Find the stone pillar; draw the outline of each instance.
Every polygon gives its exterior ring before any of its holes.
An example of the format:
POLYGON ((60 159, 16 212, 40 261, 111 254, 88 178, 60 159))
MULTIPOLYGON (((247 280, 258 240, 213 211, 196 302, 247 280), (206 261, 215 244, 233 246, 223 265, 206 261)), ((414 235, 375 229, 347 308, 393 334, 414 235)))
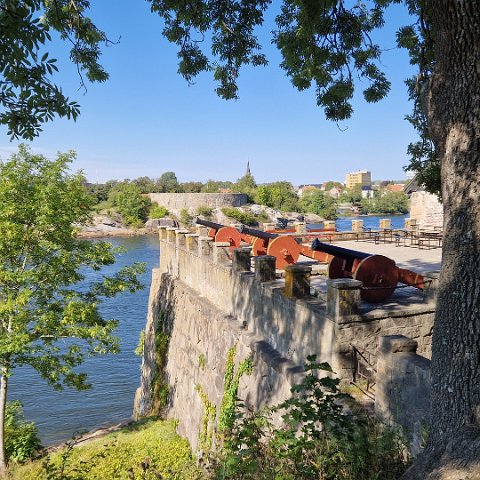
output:
POLYGON ((212 252, 213 243, 213 239, 211 237, 205 236, 199 236, 198 239, 198 248, 199 248, 198 252, 199 256, 210 256, 212 252))
POLYGON ((352 231, 355 232, 362 232, 364 223, 363 220, 352 220, 352 231))
POLYGON ((186 250, 190 252, 198 253, 198 241, 199 235, 197 234, 190 234, 190 233, 185 235, 185 240, 186 250))
POLYGON ((406 219, 405 220, 405 229, 416 229, 417 227, 417 220, 414 218, 408 218, 406 219))
POLYGON ((189 232, 188 230, 182 229, 178 229, 175 232, 176 249, 185 249, 186 245, 185 244, 185 237, 189 232))
POLYGON ((233 249, 232 256, 232 265, 233 271, 237 273, 246 272, 251 272, 251 247, 245 247, 243 248, 237 248, 233 249))
POLYGON ((176 238, 175 233, 177 229, 173 227, 169 227, 166 229, 167 235, 166 237, 167 243, 175 244, 176 242, 176 238))
POLYGON ((263 229, 264 231, 271 230, 275 230, 276 226, 276 223, 263 223, 263 229))
POLYGON ((334 231, 336 228, 336 222, 334 221, 326 221, 328 220, 324 221, 324 227, 326 230, 330 230, 334 231))
POLYGON ((295 222, 294 224, 295 228, 295 232, 300 235, 303 235, 307 233, 307 226, 306 222, 295 222))
POLYGON ((204 237, 208 236, 209 228, 198 224, 196 224, 196 232, 200 237, 204 237))
POLYGON ((380 229, 391 229, 391 220, 389 219, 380 219, 380 229))
POLYGON ((425 302, 431 304, 435 304, 437 299, 437 295, 439 282, 440 271, 430 271, 425 273, 424 271, 423 276, 425 280, 424 296, 425 302))
POLYGON ((417 347, 418 346, 416 341, 402 335, 394 335, 390 336, 383 336, 379 337, 379 344, 377 352, 377 379, 375 405, 375 411, 380 414, 387 421, 393 412, 389 412, 392 390, 391 372, 393 360, 392 356, 396 353, 416 353, 417 347))
POLYGON ((327 315, 334 319, 336 321, 340 321, 344 318, 358 315, 361 302, 360 294, 361 292, 362 282, 354 279, 333 279, 331 280, 327 280, 327 315))
POLYGON ((260 282, 267 282, 276 280, 276 256, 265 255, 263 256, 254 256, 255 268, 255 279, 260 282))
POLYGON ((310 279, 312 267, 304 265, 290 265, 285 268, 285 284, 284 293, 289 298, 302 298, 310 296, 310 279))
POLYGON ((166 241, 167 239, 167 227, 165 226, 159 226, 159 240, 162 241, 166 241))
POLYGON ((219 264, 230 264, 231 261, 230 256, 230 242, 213 242, 213 255, 214 263, 219 264))
POLYGON ((385 422, 401 428, 409 444, 409 451, 415 455, 421 450, 425 435, 425 429, 430 421, 431 375, 431 361, 416 354, 417 342, 402 335, 379 337, 379 347, 377 351, 377 373, 375 391, 375 413, 385 422))

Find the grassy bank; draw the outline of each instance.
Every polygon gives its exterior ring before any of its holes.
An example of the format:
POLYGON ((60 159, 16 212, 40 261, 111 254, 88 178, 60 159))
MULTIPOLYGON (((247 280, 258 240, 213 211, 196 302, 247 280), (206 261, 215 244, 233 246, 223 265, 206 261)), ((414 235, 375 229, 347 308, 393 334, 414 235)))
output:
POLYGON ((22 465, 15 465, 11 467, 8 478, 12 480, 84 480, 159 479, 177 479, 194 480, 203 478, 196 467, 188 441, 175 434, 174 422, 147 419, 84 445, 72 448, 67 447, 38 460, 22 465))

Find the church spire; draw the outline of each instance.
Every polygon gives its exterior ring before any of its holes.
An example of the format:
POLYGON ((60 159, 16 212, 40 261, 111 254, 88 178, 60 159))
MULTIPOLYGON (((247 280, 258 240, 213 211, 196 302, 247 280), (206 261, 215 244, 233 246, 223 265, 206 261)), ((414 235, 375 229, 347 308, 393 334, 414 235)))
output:
POLYGON ((247 160, 247 167, 245 176, 251 176, 251 174, 249 160, 247 160))

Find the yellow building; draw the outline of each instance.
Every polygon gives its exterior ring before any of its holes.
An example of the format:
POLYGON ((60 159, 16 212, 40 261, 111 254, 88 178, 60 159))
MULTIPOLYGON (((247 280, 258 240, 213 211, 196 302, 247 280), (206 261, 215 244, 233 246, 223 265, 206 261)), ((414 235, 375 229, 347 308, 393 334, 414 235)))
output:
POLYGON ((349 173, 346 176, 346 188, 351 189, 357 185, 361 185, 362 187, 366 187, 371 188, 372 183, 371 180, 371 172, 366 170, 363 170, 355 172, 349 173))

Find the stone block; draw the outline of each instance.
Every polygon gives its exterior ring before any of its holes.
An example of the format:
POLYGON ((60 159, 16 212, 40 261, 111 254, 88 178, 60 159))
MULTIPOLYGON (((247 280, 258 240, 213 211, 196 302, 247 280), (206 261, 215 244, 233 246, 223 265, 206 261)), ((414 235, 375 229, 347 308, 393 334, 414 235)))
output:
POLYGON ((304 298, 310 296, 311 292, 310 287, 310 279, 312 267, 304 265, 300 265, 290 265, 285 268, 285 282, 284 293, 286 297, 291 299, 296 298, 304 298))
POLYGON ((340 322, 349 320, 353 316, 358 316, 360 309, 361 300, 360 295, 362 284, 362 282, 354 279, 335 279, 331 280, 327 280, 327 315, 335 321, 340 322))
POLYGON ((206 257, 211 256, 212 252, 213 243, 213 239, 211 237, 205 236, 199 236, 198 239, 198 248, 199 248, 198 252, 199 256, 204 257, 206 257))
POLYGON ((192 252, 196 254, 198 254, 198 241, 199 235, 197 234, 186 234, 185 237, 185 243, 186 249, 188 252, 192 252))
POLYGON ((213 257, 214 263, 219 264, 231 264, 230 253, 230 242, 213 242, 213 257))
POLYGON ((247 272, 251 271, 251 247, 245 247, 243 248, 239 248, 233 249, 232 254, 232 267, 234 272, 238 273, 243 272, 247 272))
POLYGON ((254 257, 255 271, 255 279, 260 282, 268 282, 276 280, 276 269, 275 265, 276 261, 276 257, 268 255, 263 256, 258 256, 254 257))

